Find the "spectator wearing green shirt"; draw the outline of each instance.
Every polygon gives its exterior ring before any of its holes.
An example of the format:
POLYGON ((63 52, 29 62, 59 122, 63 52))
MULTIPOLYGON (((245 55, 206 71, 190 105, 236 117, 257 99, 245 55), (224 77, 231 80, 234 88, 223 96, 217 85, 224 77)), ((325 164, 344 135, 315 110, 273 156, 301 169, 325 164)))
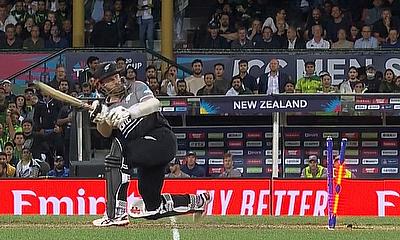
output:
POLYGON ((305 65, 305 75, 297 81, 295 89, 296 94, 297 93, 317 93, 317 92, 322 90, 322 86, 320 78, 316 75, 315 74, 315 63, 313 62, 306 62, 305 65))

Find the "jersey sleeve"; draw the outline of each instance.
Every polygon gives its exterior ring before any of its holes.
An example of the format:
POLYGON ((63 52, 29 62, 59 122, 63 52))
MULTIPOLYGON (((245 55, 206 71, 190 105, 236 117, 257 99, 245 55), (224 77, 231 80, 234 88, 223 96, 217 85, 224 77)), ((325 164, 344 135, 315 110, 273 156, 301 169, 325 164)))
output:
POLYGON ((147 98, 149 98, 154 97, 153 93, 149 87, 144 83, 140 82, 136 87, 135 90, 135 94, 137 98, 138 102, 142 102, 147 98))

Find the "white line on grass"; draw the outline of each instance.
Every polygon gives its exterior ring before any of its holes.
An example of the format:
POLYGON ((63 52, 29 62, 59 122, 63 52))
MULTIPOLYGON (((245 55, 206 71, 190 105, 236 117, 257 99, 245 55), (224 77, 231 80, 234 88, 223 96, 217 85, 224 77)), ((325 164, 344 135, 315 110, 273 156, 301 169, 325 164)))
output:
POLYGON ((178 225, 176 223, 176 219, 173 215, 172 217, 169 217, 171 223, 173 236, 173 240, 180 240, 180 234, 178 229, 178 225))

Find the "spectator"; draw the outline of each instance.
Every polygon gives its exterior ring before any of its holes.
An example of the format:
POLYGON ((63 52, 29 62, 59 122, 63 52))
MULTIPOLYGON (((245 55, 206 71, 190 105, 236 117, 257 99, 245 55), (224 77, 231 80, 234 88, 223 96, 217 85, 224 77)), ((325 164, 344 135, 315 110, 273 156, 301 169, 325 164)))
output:
POLYGON ((398 30, 396 29, 390 29, 389 32, 387 40, 383 43, 382 48, 400 48, 400 42, 398 41, 399 35, 398 30))
POLYGON ((181 171, 180 166, 180 161, 178 159, 174 159, 174 161, 169 163, 168 166, 169 166, 169 170, 170 172, 164 177, 169 178, 189 178, 191 177, 187 174, 181 171))
POLYGON ((183 166, 181 170, 185 173, 191 177, 205 177, 206 175, 204 168, 196 163, 197 159, 196 153, 192 151, 189 151, 186 156, 186 165, 183 166))
MULTIPOLYGON (((379 92, 379 88, 381 83, 381 79, 378 77, 378 73, 373 65, 368 65, 366 68, 366 73, 367 77, 365 83, 367 90, 366 92, 371 93, 377 93, 379 92)), ((382 73, 381 74, 382 76, 382 73)))
POLYGON ((332 49, 352 49, 354 44, 353 42, 347 40, 346 37, 346 31, 343 29, 339 29, 337 33, 337 38, 338 40, 332 44, 332 49))
POLYGON ((316 155, 310 155, 308 161, 308 166, 303 169, 301 173, 301 178, 306 178, 310 179, 314 178, 326 178, 327 174, 327 172, 326 168, 318 164, 318 159, 316 155))
POLYGON ((400 93, 400 76, 397 76, 394 82, 395 87, 394 88, 394 92, 396 93, 400 93))
POLYGON ((358 75, 358 71, 356 67, 353 66, 349 68, 347 75, 347 79, 345 79, 341 84, 340 82, 339 87, 340 93, 351 93, 354 91, 354 87, 357 82, 359 82, 358 75))
POLYGON ((220 90, 216 88, 214 84, 215 82, 215 77, 214 73, 205 73, 204 76, 204 86, 200 89, 198 90, 196 95, 198 96, 207 95, 218 95, 223 94, 220 90))
POLYGON ((337 92, 337 88, 336 90, 334 86, 332 86, 332 78, 328 72, 327 72, 324 71, 319 74, 321 80, 322 90, 318 93, 333 93, 337 92))
POLYGON ((139 35, 142 48, 143 47, 148 47, 146 48, 153 49, 154 49, 154 32, 153 9, 154 5, 153 7, 152 1, 148 0, 138 0, 138 5, 137 3, 138 10, 136 14, 137 19, 139 26, 139 35), (148 40, 148 45, 146 46, 146 40, 148 40))
POLYGON ((365 8, 363 11, 361 20, 367 25, 371 25, 378 21, 381 16, 383 8, 383 0, 372 0, 373 8, 369 9, 365 8))
POLYGON ((386 40, 389 34, 389 29, 394 29, 398 30, 400 26, 400 24, 397 19, 392 17, 391 10, 388 8, 386 8, 382 10, 381 19, 374 23, 373 28, 374 37, 378 40, 378 42, 382 44, 382 43, 386 42, 386 40))
POLYGON ((286 84, 284 86, 284 93, 288 93, 291 94, 295 93, 295 84, 292 82, 286 82, 286 84))
POLYGON ((242 80, 242 84, 243 82, 244 87, 248 88, 255 94, 259 93, 258 92, 258 87, 257 83, 256 78, 248 74, 248 61, 243 59, 238 62, 239 70, 239 72, 238 77, 239 75, 242 80))
POLYGON ((24 146, 30 148, 32 152, 33 157, 37 159, 41 158, 41 154, 45 154, 49 156, 50 150, 49 146, 43 134, 40 134, 36 132, 33 132, 33 124, 32 120, 28 119, 24 119, 22 123, 22 127, 25 140, 24 146))
POLYGON ((265 26, 262 33, 262 39, 256 42, 253 42, 255 48, 262 49, 277 49, 281 48, 281 43, 278 38, 276 38, 273 34, 271 27, 265 26))
POLYGON ((21 35, 23 37, 20 39, 24 40, 27 39, 31 37, 31 31, 33 26, 35 26, 35 23, 32 17, 28 17, 24 23, 24 27, 23 27, 21 35))
POLYGON ((313 38, 306 43, 306 48, 309 49, 329 49, 330 47, 330 43, 322 38, 323 30, 321 25, 314 25, 312 28, 312 30, 313 38))
POLYGON ((68 94, 69 92, 69 84, 68 80, 65 79, 61 79, 63 80, 60 80, 58 88, 58 90, 64 93, 68 94))
POLYGON ((63 21, 61 26, 62 26, 61 34, 60 34, 62 38, 64 38, 67 42, 69 47, 73 46, 72 45, 72 40, 73 36, 72 29, 72 25, 71 20, 67 19, 63 21))
POLYGON ((296 28, 293 26, 291 26, 287 29, 286 36, 287 39, 282 42, 282 48, 285 49, 303 49, 305 48, 305 44, 303 40, 302 39, 298 37, 296 28))
POLYGON ((1 84, 4 89, 4 95, 6 99, 7 102, 15 102, 16 97, 14 93, 12 91, 12 84, 10 80, 6 79, 2 81, 1 84))
POLYGON ((284 86, 286 82, 291 81, 291 78, 287 75, 286 74, 279 71, 279 61, 276 59, 271 59, 269 63, 269 67, 270 71, 260 76, 258 88, 258 93, 263 94, 272 94, 283 93, 284 91, 284 86))
POLYGON ((219 37, 218 29, 219 31, 219 27, 216 22, 215 24, 214 22, 210 24, 209 25, 209 33, 202 47, 202 48, 209 49, 225 49, 229 48, 228 41, 227 43, 226 39, 220 36, 219 37))
POLYGON ((82 92, 79 96, 81 99, 81 97, 88 98, 90 97, 92 93, 90 84, 88 82, 84 82, 82 85, 82 92))
POLYGON ((230 82, 225 79, 224 76, 224 72, 225 68, 224 64, 220 63, 216 63, 214 66, 215 82, 215 87, 221 91, 222 93, 226 93, 226 92, 230 86, 230 82))
POLYGON ((359 81, 360 82, 356 82, 356 85, 355 83, 353 93, 356 93, 361 94, 367 91, 367 90, 364 83, 359 81))
POLYGON ((220 16, 220 21, 219 19, 220 26, 219 31, 219 35, 227 40, 227 41, 230 46, 231 41, 235 40, 237 38, 237 34, 235 29, 231 27, 231 23, 230 19, 229 14, 225 13, 221 13, 220 16))
POLYGON ((47 14, 47 19, 50 20, 52 26, 57 25, 57 21, 55 12, 49 11, 47 14))
POLYGON ((40 0, 38 1, 37 2, 37 9, 34 15, 34 19, 36 24, 38 25, 42 25, 45 21, 47 19, 48 13, 47 9, 46 8, 46 2, 44 0, 40 0))
POLYGON ((59 28, 57 25, 53 25, 51 28, 50 32, 51 34, 50 39, 45 41, 45 48, 50 49, 65 48, 69 47, 67 40, 65 38, 61 37, 59 28))
POLYGON ((232 40, 231 47, 233 49, 246 49, 253 48, 253 45, 251 41, 247 39, 247 32, 245 28, 244 27, 240 27, 238 30, 238 39, 233 41, 232 40))
POLYGON ((7 162, 7 157, 6 153, 2 152, 0 152, 0 178, 7 178, 14 177, 15 175, 16 170, 15 167, 14 167, 8 163, 7 162))
POLYGON ((118 39, 120 40, 119 45, 119 46, 123 46, 125 42, 126 38, 126 27, 128 20, 128 16, 123 10, 123 1, 119 0, 116 0, 114 3, 114 9, 112 21, 117 25, 118 33, 118 39))
POLYGON ((98 64, 99 64, 99 58, 96 56, 89 56, 86 62, 87 65, 83 71, 79 75, 79 83, 81 84, 85 83, 88 83, 90 78, 92 77, 98 64))
POLYGON ((58 0, 58 10, 56 10, 56 16, 58 24, 59 26, 62 22, 63 24, 65 20, 71 20, 71 12, 67 4, 66 0, 58 0))
POLYGON ((266 27, 270 27, 273 33, 276 33, 278 30, 277 25, 278 21, 283 21, 284 23, 285 29, 288 29, 289 27, 287 23, 286 22, 286 10, 283 8, 281 8, 277 10, 275 15, 275 19, 271 18, 273 17, 268 17, 265 21, 262 26, 262 30, 263 29, 266 27))
POLYGON ((17 0, 15 3, 14 8, 15 9, 10 12, 11 14, 15 19, 18 23, 25 23, 26 19, 29 15, 28 14, 24 9, 23 2, 23 0, 17 0))
POLYGON ((221 178, 238 178, 242 176, 240 171, 239 170, 234 168, 233 163, 233 157, 231 153, 225 153, 223 157, 223 159, 224 171, 218 176, 221 178))
POLYGON ((161 92, 161 91, 159 82, 157 78, 155 77, 151 77, 149 80, 149 84, 148 84, 150 89, 153 92, 154 96, 167 96, 165 95, 161 92))
POLYGON ((36 178, 39 176, 40 170, 40 166, 37 160, 33 158, 31 150, 27 147, 23 147, 22 154, 21 158, 18 163, 16 169, 16 177, 25 178, 36 178))
POLYGON ((350 28, 350 34, 348 38, 348 40, 354 43, 355 43, 357 39, 358 40, 361 36, 359 28, 355 25, 353 24, 350 28))
POLYGON ((264 28, 261 28, 261 24, 260 20, 256 19, 255 18, 252 22, 252 27, 246 32, 248 32, 247 39, 254 43, 253 44, 253 46, 255 42, 257 42, 261 41, 262 37, 261 30, 264 28))
POLYGON ((36 102, 34 101, 35 93, 33 88, 29 88, 29 87, 24 90, 25 103, 27 115, 26 119, 34 120, 33 119, 33 118, 36 102))
POLYGON ((319 25, 322 27, 321 34, 322 36, 325 31, 327 27, 327 23, 323 18, 322 20, 321 10, 318 8, 314 8, 312 11, 312 16, 308 18, 306 25, 306 29, 304 33, 304 39, 312 39, 313 37, 312 29, 315 25, 319 25))
POLYGON ((39 27, 35 25, 36 26, 32 26, 31 33, 31 37, 24 40, 23 45, 23 49, 28 50, 35 50, 44 49, 45 45, 45 41, 40 37, 40 29, 39 27))
POLYGON ((315 75, 315 63, 313 62, 306 62, 305 65, 305 75, 297 81, 295 89, 296 94, 297 93, 316 93, 322 89, 321 82, 319 77, 315 75))
POLYGON ((60 64, 59 64, 56 66, 55 77, 50 83, 49 81, 49 85, 55 89, 59 89, 58 88, 60 84, 61 80, 66 80, 66 72, 64 66, 60 64))
POLYGON ((242 78, 238 75, 232 78, 231 84, 231 88, 227 91, 225 95, 228 96, 247 95, 253 94, 253 92, 249 89, 244 87, 243 83, 242 82, 242 78))
POLYGON ((21 132, 17 132, 14 137, 13 141, 14 145, 13 158, 14 158, 18 161, 21 157, 22 156, 22 152, 23 146, 25 142, 25 138, 23 133, 21 132))
POLYGON ((362 33, 361 31, 362 38, 357 39, 354 45, 354 48, 357 49, 364 49, 377 48, 378 46, 378 42, 376 38, 372 36, 371 35, 371 27, 367 25, 364 25, 362 28, 362 33))
POLYGON ((184 80, 178 80, 177 83, 177 95, 175 96, 194 96, 194 94, 188 91, 187 90, 186 81, 184 80))
POLYGON ((126 66, 126 58, 122 57, 117 57, 115 61, 116 62, 116 66, 119 71, 122 72, 123 76, 125 76, 126 66))
POLYGON ((332 11, 331 14, 332 18, 327 26, 327 39, 331 40, 332 42, 336 42, 338 39, 338 32, 340 29, 344 29, 345 31, 349 31, 351 25, 344 16, 343 12, 342 14, 342 9, 338 6, 336 5, 332 7, 332 11))
POLYGON ((384 77, 379 87, 379 92, 382 93, 393 93, 395 89, 395 84, 394 84, 396 77, 393 70, 391 69, 386 69, 384 73, 384 77))
POLYGON ((193 75, 190 76, 186 78, 185 79, 187 85, 188 91, 194 94, 196 94, 198 90, 204 86, 204 81, 202 73, 203 67, 203 63, 200 59, 196 59, 192 61, 192 69, 193 75))
POLYGON ((6 3, 2 5, 0 5, 0 31, 6 32, 6 26, 10 24, 15 25, 17 24, 17 20, 13 17, 15 16, 9 15, 9 14, 6 3))
POLYGON ((41 38, 43 38, 45 42, 48 40, 50 40, 51 36, 51 22, 49 20, 45 20, 45 21, 42 26, 43 29, 41 29, 40 33, 41 38))
POLYGON ((17 110, 18 110, 20 114, 24 119, 27 118, 28 114, 28 112, 26 108, 26 104, 24 95, 18 95, 16 98, 15 102, 16 104, 17 110))
POLYGON ((134 69, 131 65, 127 67, 126 72, 126 78, 125 78, 128 85, 130 85, 130 83, 132 83, 137 80, 137 73, 136 69, 134 69))
POLYGON ((4 119, 4 124, 2 121, 0 124, 0 150, 1 150, 0 152, 4 152, 4 148, 6 143, 10 140, 10 136, 7 131, 5 126, 4 126, 6 123, 4 119))
POLYGON ((161 86, 161 90, 162 94, 170 96, 176 96, 177 88, 177 81, 179 80, 177 77, 177 70, 176 66, 169 66, 169 67, 166 74, 166 78, 162 81, 161 86))
POLYGON ((12 24, 8 24, 5 28, 5 39, 1 41, 0 42, 0 48, 5 49, 22 49, 22 43, 21 39, 17 38, 16 35, 15 30, 15 26, 12 24))
POLYGON ((18 160, 19 159, 15 158, 14 151, 14 144, 10 142, 6 142, 4 146, 4 153, 6 154, 7 158, 6 162, 15 168, 18 162, 18 160))
POLYGON ((62 178, 69 177, 69 170, 64 164, 64 160, 63 156, 56 156, 54 160, 54 168, 47 173, 47 176, 51 177, 62 178))
POLYGON ((145 82, 148 84, 150 78, 156 78, 157 70, 155 66, 153 65, 149 65, 146 69, 146 78, 145 82))
MULTIPOLYGON (((333 176, 335 179, 338 175, 338 173, 340 165, 339 157, 338 156, 334 158, 334 167, 333 176)), ((346 169, 344 169, 342 176, 342 178, 346 178, 347 179, 352 178, 356 178, 356 177, 350 170, 346 169)))
POLYGON ((91 41, 94 47, 117 47, 119 42, 117 25, 116 24, 112 22, 112 12, 109 10, 105 10, 103 20, 98 22, 94 25, 93 30, 91 34, 91 41))

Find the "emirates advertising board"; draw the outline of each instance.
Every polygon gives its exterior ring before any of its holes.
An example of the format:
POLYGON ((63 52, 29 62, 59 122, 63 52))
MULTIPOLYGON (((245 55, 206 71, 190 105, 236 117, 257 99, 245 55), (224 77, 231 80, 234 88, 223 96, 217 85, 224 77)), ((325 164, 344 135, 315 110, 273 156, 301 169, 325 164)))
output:
MULTIPOLYGON (((326 189, 326 181, 322 180, 313 181, 301 180, 275 180, 272 185, 269 179, 227 180, 207 180, 198 179, 194 180, 167 180, 162 191, 172 193, 200 193, 204 191, 209 191, 213 198, 207 209, 207 215, 243 215, 247 216, 258 215, 292 216, 325 216, 327 212, 328 196, 326 189)), ((90 215, 103 214, 105 210, 105 180, 81 180, 3 180, 0 189, 2 196, 2 208, 0 208, 0 214, 15 215, 90 215)), ((339 215, 346 216, 400 216, 400 180, 382 180, 378 181, 360 180, 343 180, 339 206, 339 215)), ((129 189, 128 202, 139 196, 136 186, 136 180, 132 180, 129 189)))

